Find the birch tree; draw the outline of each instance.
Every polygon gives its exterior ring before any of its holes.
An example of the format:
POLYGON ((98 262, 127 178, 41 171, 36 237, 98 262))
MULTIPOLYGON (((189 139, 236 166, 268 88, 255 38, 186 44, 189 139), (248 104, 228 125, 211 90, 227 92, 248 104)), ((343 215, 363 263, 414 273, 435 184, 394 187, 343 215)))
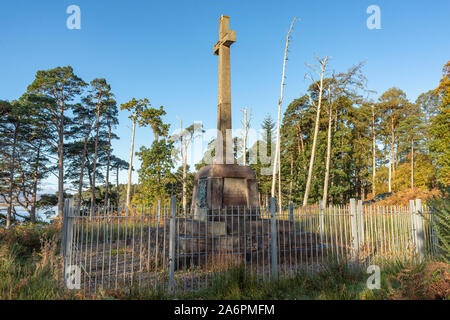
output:
MULTIPOLYGON (((316 149, 317 139, 319 129, 320 111, 321 111, 322 97, 324 89, 323 83, 328 57, 322 59, 316 58, 319 63, 320 72, 319 70, 318 72, 316 67, 311 67, 313 71, 320 75, 320 81, 316 83, 319 92, 318 101, 316 102, 312 98, 312 102, 316 108, 316 117, 315 124, 313 141, 311 154, 309 167, 308 174, 303 202, 303 206, 306 206, 308 204, 308 200, 310 189, 313 170, 314 161, 316 149)), ((309 78, 312 80, 312 77, 309 78)))
POLYGON ((181 156, 182 166, 182 201, 183 209, 187 209, 187 182, 188 166, 187 162, 188 150, 194 138, 203 131, 201 123, 195 123, 189 126, 185 129, 183 129, 183 123, 181 118, 180 121, 180 133, 172 136, 172 141, 178 141, 178 150, 173 150, 181 156))
MULTIPOLYGON (((277 171, 277 166, 279 166, 280 156, 280 141, 281 143, 280 134, 281 113, 281 109, 283 98, 284 89, 285 73, 287 57, 287 53, 290 39, 290 34, 297 17, 294 17, 293 21, 292 21, 288 32, 286 36, 285 50, 284 52, 283 67, 281 85, 281 89, 280 98, 278 102, 277 128, 276 131, 276 150, 275 154, 274 161, 272 176, 272 180, 271 197, 275 197, 275 187, 277 171)), ((279 188, 279 206, 281 210, 281 199, 280 194, 281 192, 279 188)), ((279 180, 279 187, 281 182, 279 180)), ((278 178, 281 179, 281 177, 278 178)))
POLYGON ((251 114, 251 109, 249 113, 248 110, 248 108, 246 106, 242 111, 244 116, 244 120, 241 122, 243 126, 244 130, 243 136, 242 141, 243 139, 243 166, 246 166, 247 160, 247 145, 248 129, 250 128, 251 114))

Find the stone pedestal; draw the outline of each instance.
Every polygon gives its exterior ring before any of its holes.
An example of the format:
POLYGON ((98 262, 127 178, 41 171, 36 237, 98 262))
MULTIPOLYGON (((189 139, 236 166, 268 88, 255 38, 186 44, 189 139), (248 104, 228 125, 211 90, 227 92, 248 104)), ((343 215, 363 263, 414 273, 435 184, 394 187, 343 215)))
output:
POLYGON ((193 194, 192 209, 194 213, 194 218, 203 221, 207 219, 212 220, 228 220, 227 217, 235 216, 244 218, 244 213, 250 218, 252 216, 259 216, 258 211, 258 186, 255 173, 250 167, 233 164, 214 164, 200 169, 195 176, 193 194))

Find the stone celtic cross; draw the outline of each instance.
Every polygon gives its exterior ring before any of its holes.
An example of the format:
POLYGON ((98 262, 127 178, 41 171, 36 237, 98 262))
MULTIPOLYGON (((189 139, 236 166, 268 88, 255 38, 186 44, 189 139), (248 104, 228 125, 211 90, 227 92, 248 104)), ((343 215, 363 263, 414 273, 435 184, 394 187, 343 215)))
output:
POLYGON ((231 83, 230 60, 230 47, 236 40, 236 32, 229 29, 229 17, 222 15, 219 21, 219 40, 214 46, 214 55, 219 55, 218 86, 218 115, 217 126, 218 136, 217 134, 216 163, 234 163, 234 159, 232 149, 232 140, 231 131, 232 127, 231 112, 231 83))

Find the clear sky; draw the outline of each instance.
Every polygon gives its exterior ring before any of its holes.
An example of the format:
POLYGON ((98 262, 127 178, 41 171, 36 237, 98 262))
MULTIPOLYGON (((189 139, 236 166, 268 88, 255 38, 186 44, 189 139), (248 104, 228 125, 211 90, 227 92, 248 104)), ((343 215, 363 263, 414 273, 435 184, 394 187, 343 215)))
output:
MULTIPOLYGON (((236 31, 237 42, 232 46, 231 55, 233 125, 239 127, 242 116, 240 109, 248 105, 252 110, 252 126, 259 128, 262 120, 269 113, 276 119, 277 103, 279 97, 285 36, 292 18, 296 16, 301 20, 294 26, 293 41, 290 46, 283 110, 291 100, 303 95, 310 83, 305 74, 308 70, 304 63, 314 63, 314 56, 330 56, 330 70, 343 71, 361 61, 366 61, 364 72, 368 79, 369 89, 376 90, 379 94, 396 85, 406 92, 409 99, 414 101, 419 94, 437 86, 443 65, 449 60, 450 46, 449 27, 450 1, 387 1, 373 0, 321 1, 230 1, 124 1, 82 0, 32 1, 17 0, 0 2, 0 99, 12 100, 18 98, 32 81, 37 70, 53 68, 57 66, 71 65, 77 74, 87 82, 95 78, 107 78, 120 105, 132 98, 147 97, 154 107, 164 106, 168 113, 165 119, 175 129, 179 127, 179 117, 187 125, 201 120, 206 128, 214 128, 216 124, 217 98, 217 56, 213 55, 212 48, 218 37, 218 20, 221 14, 230 15, 230 28, 236 31), (69 30, 66 26, 66 8, 73 3, 81 8, 81 30, 69 30), (368 5, 379 5, 381 12, 381 29, 369 30, 366 25, 368 5)), ((117 132, 121 139, 113 144, 115 154, 128 161, 131 125, 126 112, 121 112, 117 132)), ((141 128, 136 131, 136 151, 143 145, 149 146, 153 138, 150 128, 141 128)), ((56 190, 56 181, 50 178, 45 190, 56 190)), ((120 178, 125 183, 126 172, 120 178)), ((137 172, 132 179, 137 182, 137 172)))

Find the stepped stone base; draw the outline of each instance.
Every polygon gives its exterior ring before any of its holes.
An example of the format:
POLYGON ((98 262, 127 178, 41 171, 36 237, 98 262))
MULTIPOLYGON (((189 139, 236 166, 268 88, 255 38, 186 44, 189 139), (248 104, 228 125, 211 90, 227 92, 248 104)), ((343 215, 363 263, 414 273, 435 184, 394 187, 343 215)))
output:
MULTIPOLYGON (((267 264, 271 253, 271 220, 258 218, 253 220, 232 217, 224 221, 204 221, 193 219, 187 219, 177 218, 176 223, 176 246, 178 261, 176 262, 177 268, 191 264, 200 265, 216 260, 215 263, 226 263, 242 261, 267 264)), ((277 243, 279 259, 288 262, 288 259, 292 262, 297 261, 321 254, 322 247, 316 234, 294 231, 294 223, 286 220, 277 220, 277 243)))

